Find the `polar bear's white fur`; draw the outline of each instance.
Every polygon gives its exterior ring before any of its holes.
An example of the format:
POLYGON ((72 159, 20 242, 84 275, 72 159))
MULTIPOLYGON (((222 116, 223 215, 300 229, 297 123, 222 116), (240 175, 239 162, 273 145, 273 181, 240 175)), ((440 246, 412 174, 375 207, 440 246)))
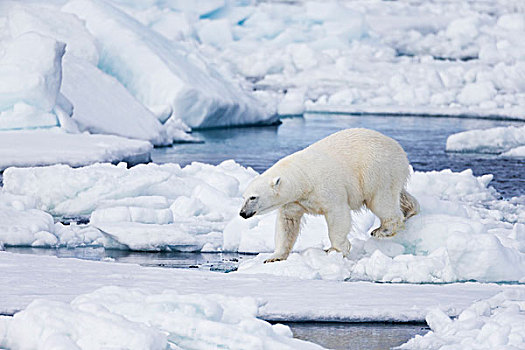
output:
POLYGON ((380 218, 381 226, 373 231, 372 235, 378 237, 394 236, 399 229, 404 229, 404 221, 418 212, 419 206, 415 198, 406 191, 405 187, 409 174, 409 165, 405 152, 396 141, 376 131, 365 129, 347 129, 331 135, 302 150, 282 159, 254 180, 248 187, 243 195, 245 201, 240 213, 244 218, 278 209, 275 237, 275 251, 272 257, 264 262, 286 260, 299 234, 301 217, 306 213, 325 216, 331 246, 330 250, 336 250, 347 256, 350 250, 350 245, 347 236, 351 228, 351 210, 358 210, 364 205, 380 218))

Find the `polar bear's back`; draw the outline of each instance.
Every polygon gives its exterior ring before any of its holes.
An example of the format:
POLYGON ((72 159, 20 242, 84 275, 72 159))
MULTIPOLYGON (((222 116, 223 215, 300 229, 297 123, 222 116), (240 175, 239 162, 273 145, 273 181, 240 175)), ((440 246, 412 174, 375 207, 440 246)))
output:
POLYGON ((323 169, 319 176, 324 174, 324 178, 335 177, 344 181, 348 191, 354 194, 361 193, 363 201, 369 199, 378 191, 385 187, 395 188, 397 192, 403 188, 409 175, 409 164, 406 154, 398 142, 374 130, 357 128, 343 130, 333 134, 309 146, 302 151, 304 157, 314 159, 315 164, 309 164, 309 172, 323 169))

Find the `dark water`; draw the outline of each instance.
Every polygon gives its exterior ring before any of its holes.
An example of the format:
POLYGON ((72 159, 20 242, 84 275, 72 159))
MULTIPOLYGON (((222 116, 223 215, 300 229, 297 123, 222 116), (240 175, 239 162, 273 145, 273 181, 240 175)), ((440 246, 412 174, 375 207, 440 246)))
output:
POLYGON ((456 172, 471 168, 475 175, 494 174, 494 179, 491 184, 506 198, 525 194, 525 159, 505 159, 492 155, 453 153, 445 152, 446 139, 450 134, 473 129, 482 129, 500 126, 524 125, 520 122, 516 122, 461 118, 360 116, 311 114, 304 117, 284 119, 281 126, 202 130, 193 134, 206 142, 199 144, 182 144, 169 148, 155 149, 151 157, 155 163, 175 162, 185 165, 195 161, 217 164, 226 159, 233 159, 242 165, 249 166, 261 173, 282 157, 299 150, 322 138, 342 129, 358 127, 370 128, 381 132, 399 141, 404 148, 414 169, 420 171, 440 170, 449 168, 456 172))
POLYGON ((402 324, 380 323, 342 323, 294 322, 292 323, 286 323, 292 330, 295 338, 314 342, 322 346, 330 349, 361 350, 365 349, 370 350, 390 349, 398 346, 406 342, 416 335, 425 335, 429 330, 426 324, 402 324))

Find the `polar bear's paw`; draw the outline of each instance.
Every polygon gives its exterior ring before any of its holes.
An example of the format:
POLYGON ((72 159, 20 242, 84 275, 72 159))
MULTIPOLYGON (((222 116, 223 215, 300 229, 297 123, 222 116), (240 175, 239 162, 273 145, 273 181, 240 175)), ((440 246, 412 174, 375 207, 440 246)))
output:
POLYGON ((329 248, 324 250, 327 254, 331 253, 332 252, 340 252, 340 250, 336 248, 332 247, 329 248))
POLYGON ((283 261, 287 259, 285 258, 275 257, 271 257, 271 258, 264 260, 264 264, 269 263, 280 261, 283 261))
POLYGON ((376 238, 384 238, 396 236, 394 235, 398 232, 396 232, 390 229, 382 227, 379 227, 371 232, 371 235, 376 238))

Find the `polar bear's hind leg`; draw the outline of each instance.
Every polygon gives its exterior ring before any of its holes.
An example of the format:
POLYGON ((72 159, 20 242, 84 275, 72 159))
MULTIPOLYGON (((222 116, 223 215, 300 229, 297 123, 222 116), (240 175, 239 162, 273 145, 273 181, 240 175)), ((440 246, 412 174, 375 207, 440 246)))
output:
POLYGON ((404 189, 401 191, 400 198, 400 206, 406 220, 415 215, 419 213, 420 209, 419 203, 418 202, 415 197, 414 197, 404 189))
POLYGON ((400 207, 400 194, 394 195, 382 194, 384 195, 376 195, 370 203, 369 208, 380 219, 381 223, 380 227, 372 231, 371 235, 378 238, 385 237, 391 237, 404 228, 404 217, 400 207))

